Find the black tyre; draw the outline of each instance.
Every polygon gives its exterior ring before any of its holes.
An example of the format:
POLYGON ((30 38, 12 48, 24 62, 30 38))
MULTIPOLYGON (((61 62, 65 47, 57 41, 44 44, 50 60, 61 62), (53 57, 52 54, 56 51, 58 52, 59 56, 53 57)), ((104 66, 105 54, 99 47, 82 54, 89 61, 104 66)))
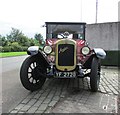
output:
POLYGON ((41 73, 44 74, 44 70, 46 70, 41 66, 40 65, 40 59, 39 61, 37 56, 28 56, 30 57, 26 58, 21 67, 20 72, 20 79, 22 84, 27 90, 34 91, 40 89, 43 85, 46 79, 45 77, 41 76, 41 73))
POLYGON ((91 91, 96 92, 98 91, 100 79, 100 75, 101 67, 100 60, 98 58, 94 57, 91 64, 91 70, 90 77, 90 81, 91 91))

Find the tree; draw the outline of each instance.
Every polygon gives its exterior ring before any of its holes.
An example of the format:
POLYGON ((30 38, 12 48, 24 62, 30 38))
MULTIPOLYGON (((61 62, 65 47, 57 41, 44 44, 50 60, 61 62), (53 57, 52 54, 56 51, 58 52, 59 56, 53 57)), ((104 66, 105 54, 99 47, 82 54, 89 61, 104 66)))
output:
POLYGON ((18 42, 18 44, 22 46, 26 46, 29 47, 30 46, 30 42, 28 37, 23 34, 22 31, 21 31, 18 29, 12 28, 12 30, 10 34, 8 35, 7 36, 7 40, 12 43, 17 42, 18 42))
POLYGON ((24 35, 19 29, 13 28, 12 29, 12 30, 10 34, 8 35, 7 36, 7 40, 11 42, 11 43, 14 42, 18 42, 20 38, 20 36, 24 36, 24 35))
POLYGON ((30 40, 29 38, 30 46, 35 46, 36 44, 35 39, 31 38, 30 40))
POLYGON ((19 35, 18 39, 18 43, 22 46, 28 46, 29 48, 30 44, 29 38, 24 35, 19 35))
POLYGON ((6 37, 5 37, 1 35, 0 36, 0 51, 8 52, 13 51, 26 51, 29 46, 36 46, 34 45, 38 46, 40 45, 42 46, 44 42, 43 37, 41 34, 35 34, 35 39, 31 38, 29 38, 22 33, 23 32, 18 29, 14 28, 13 27, 10 33, 11 34, 6 35, 6 37))
POLYGON ((39 41, 40 45, 42 45, 44 41, 43 36, 39 33, 40 34, 35 34, 35 36, 34 36, 37 41, 39 41))
POLYGON ((4 46, 8 45, 8 42, 4 36, 0 35, 0 46, 4 46))

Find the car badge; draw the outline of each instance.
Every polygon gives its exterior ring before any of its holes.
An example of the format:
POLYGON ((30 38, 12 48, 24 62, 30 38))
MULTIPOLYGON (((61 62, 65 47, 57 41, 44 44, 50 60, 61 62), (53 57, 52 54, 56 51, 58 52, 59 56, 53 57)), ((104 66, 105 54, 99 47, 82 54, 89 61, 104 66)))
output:
POLYGON ((60 48, 59 53, 61 53, 65 52, 68 48, 69 47, 63 47, 65 48, 60 48))

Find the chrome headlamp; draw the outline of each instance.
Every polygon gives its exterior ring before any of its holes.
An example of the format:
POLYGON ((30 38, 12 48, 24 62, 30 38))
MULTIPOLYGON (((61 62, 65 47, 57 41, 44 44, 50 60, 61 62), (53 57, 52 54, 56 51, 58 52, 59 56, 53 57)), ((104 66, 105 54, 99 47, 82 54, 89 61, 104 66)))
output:
POLYGON ((88 55, 90 52, 90 48, 88 46, 84 46, 81 50, 82 54, 84 55, 88 55))
POLYGON ((50 46, 45 46, 43 49, 43 50, 46 54, 50 54, 52 51, 52 47, 50 46))

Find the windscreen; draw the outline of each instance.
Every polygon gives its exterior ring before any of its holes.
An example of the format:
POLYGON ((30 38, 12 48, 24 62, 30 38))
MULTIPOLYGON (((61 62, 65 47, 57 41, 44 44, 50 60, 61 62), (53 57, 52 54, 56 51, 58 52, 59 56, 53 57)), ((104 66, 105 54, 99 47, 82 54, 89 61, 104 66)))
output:
POLYGON ((80 39, 84 39, 85 35, 84 37, 85 31, 85 24, 47 24, 47 38, 65 38, 67 35, 68 39, 70 37, 71 38, 80 39))

